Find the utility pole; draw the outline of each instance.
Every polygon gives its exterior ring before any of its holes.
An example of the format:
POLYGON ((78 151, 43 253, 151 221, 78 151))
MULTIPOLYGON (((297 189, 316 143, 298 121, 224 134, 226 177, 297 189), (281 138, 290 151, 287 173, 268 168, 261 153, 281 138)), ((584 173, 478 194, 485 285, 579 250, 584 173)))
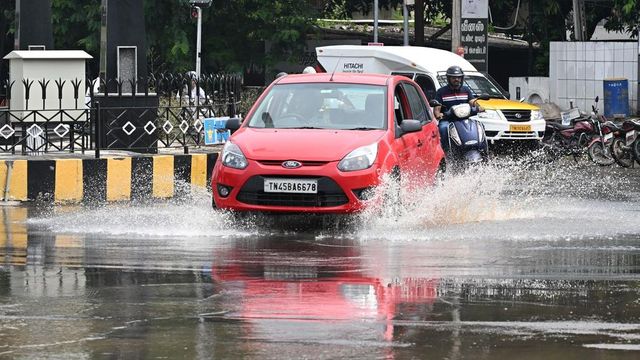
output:
POLYGON ((451 51, 456 53, 461 44, 461 0, 453 0, 452 7, 451 30, 451 51))
POLYGON ((404 30, 403 45, 408 47, 409 43, 409 26, 408 24, 409 20, 408 5, 412 5, 414 4, 414 0, 404 0, 403 3, 403 16, 404 30))
POLYGON ((585 41, 585 9, 583 0, 573 0, 573 9, 574 31, 575 41, 585 41))
POLYGON ((374 0, 374 33, 373 42, 376 43, 378 42, 378 25, 379 11, 379 7, 378 0, 374 0))

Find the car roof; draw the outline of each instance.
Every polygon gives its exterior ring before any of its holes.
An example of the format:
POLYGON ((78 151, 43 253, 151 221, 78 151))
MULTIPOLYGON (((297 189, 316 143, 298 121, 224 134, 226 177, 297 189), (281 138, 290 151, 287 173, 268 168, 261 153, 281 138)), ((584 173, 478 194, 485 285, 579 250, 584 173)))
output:
POLYGON ((295 74, 284 76, 276 80, 278 84, 316 83, 328 82, 349 83, 375 85, 387 85, 388 81, 395 76, 381 74, 369 73, 354 74, 354 73, 318 73, 314 74, 295 74))

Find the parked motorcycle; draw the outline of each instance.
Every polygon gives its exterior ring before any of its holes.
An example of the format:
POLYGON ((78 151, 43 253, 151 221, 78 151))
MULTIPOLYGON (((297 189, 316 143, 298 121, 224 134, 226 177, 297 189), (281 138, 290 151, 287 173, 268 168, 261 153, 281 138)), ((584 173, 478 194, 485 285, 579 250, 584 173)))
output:
POLYGON ((565 125, 557 122, 547 121, 545 131, 545 135, 542 142, 544 149, 548 156, 555 159, 561 156, 573 156, 576 161, 583 153, 591 138, 591 134, 593 131, 593 127, 587 118, 578 118, 573 120, 571 125, 565 125))
POLYGON ((611 152, 617 164, 623 167, 627 167, 628 168, 633 166, 636 159, 633 148, 636 143, 640 142, 637 135, 640 130, 640 120, 625 120, 622 124, 606 123, 605 126, 609 127, 613 135, 611 146, 611 152))
POLYGON ((595 105, 592 105, 592 114, 588 116, 581 116, 571 120, 573 124, 569 125, 549 121, 546 125, 545 134, 543 141, 548 154, 557 157, 558 155, 573 156, 576 161, 578 157, 586 152, 591 160, 598 165, 605 166, 613 164, 615 160, 612 155, 609 146, 612 136, 608 135, 610 129, 602 126, 602 116, 598 114, 597 104, 600 97, 595 97, 595 105))
MULTIPOLYGON (((477 163, 487 161, 489 157, 488 150, 488 143, 485 134, 484 126, 478 121, 470 117, 474 111, 469 103, 457 104, 446 110, 439 102, 432 100, 430 103, 432 107, 439 106, 443 107, 443 113, 450 121, 448 132, 449 150, 447 157, 455 163, 462 164, 477 163)), ((489 96, 480 96, 479 99, 488 100, 489 96)))
POLYGON ((587 146, 587 152, 591 161, 601 166, 607 166, 612 165, 615 161, 610 150, 610 145, 613 137, 610 131, 610 127, 604 127, 603 124, 607 122, 606 118, 599 114, 598 104, 599 98, 598 95, 595 99, 595 103, 592 107, 592 114, 588 117, 593 127, 594 132, 587 146))

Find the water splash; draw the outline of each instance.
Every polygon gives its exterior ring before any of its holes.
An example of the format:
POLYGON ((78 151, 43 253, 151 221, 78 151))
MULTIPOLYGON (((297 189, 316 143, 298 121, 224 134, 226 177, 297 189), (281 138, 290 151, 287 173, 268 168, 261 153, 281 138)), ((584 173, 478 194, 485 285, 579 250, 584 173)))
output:
MULTIPOLYGON (((514 239, 567 239, 635 232, 640 230, 640 215, 636 201, 640 196, 639 173, 614 167, 602 168, 589 164, 562 161, 550 164, 510 158, 495 160, 488 164, 472 167, 458 173, 448 173, 435 185, 423 185, 410 190, 403 188, 402 203, 389 208, 389 202, 378 202, 361 214, 359 235, 366 237, 400 239, 476 239, 480 238, 497 239, 503 238, 514 239), (617 222, 616 226, 607 226, 607 222, 617 222)), ((390 182, 386 180, 378 190, 381 194, 392 193, 390 182)))
POLYGON ((252 222, 238 222, 231 213, 212 209, 211 204, 211 195, 205 189, 195 188, 186 195, 167 200, 157 200, 135 201, 124 203, 92 205, 86 206, 55 206, 51 208, 42 216, 27 220, 31 225, 42 226, 55 233, 127 235, 161 237, 187 236, 191 237, 208 236, 239 236, 255 234, 257 230, 252 222))

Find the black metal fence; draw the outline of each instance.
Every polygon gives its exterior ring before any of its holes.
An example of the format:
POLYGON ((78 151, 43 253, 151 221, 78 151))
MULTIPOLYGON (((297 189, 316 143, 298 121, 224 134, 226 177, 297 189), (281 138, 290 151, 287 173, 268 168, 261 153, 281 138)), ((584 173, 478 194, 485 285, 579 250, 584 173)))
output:
POLYGON ((83 152, 93 150, 98 158, 101 150, 124 150, 154 153, 160 148, 182 148, 186 154, 190 148, 204 145, 204 119, 216 116, 235 116, 241 100, 242 76, 237 74, 218 74, 204 75, 197 79, 184 74, 161 74, 143 79, 128 81, 113 80, 105 81, 98 79, 83 81, 79 80, 23 79, 19 82, 4 80, 0 83, 0 93, 4 93, 4 106, 0 106, 0 152, 28 155, 56 152, 83 152), (12 94, 18 94, 17 98, 12 98, 12 94))

